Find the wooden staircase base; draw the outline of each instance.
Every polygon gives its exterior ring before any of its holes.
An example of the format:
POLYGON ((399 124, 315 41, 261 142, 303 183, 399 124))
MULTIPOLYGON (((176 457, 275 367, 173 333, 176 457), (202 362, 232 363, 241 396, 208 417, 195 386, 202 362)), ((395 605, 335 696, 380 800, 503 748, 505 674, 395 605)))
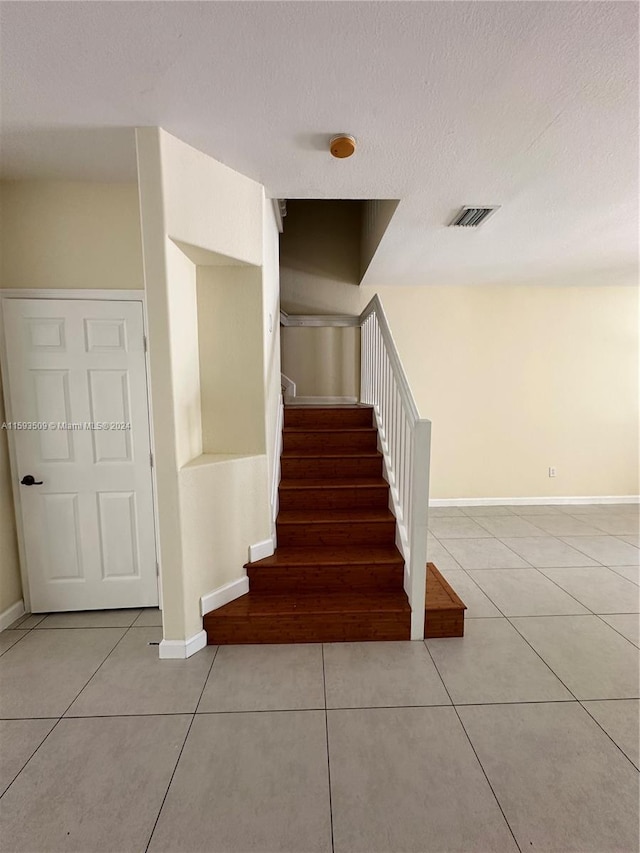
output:
MULTIPOLYGON (((249 593, 204 616, 204 624, 209 644, 295 643, 410 640, 411 633, 411 610, 403 586, 404 560, 395 543, 397 521, 389 509, 389 484, 382 477, 382 455, 378 448, 372 407, 358 405, 350 407, 285 408, 281 463, 280 504, 276 525, 278 546, 273 556, 247 564, 249 593)), ((429 564, 425 621, 427 637, 463 636, 465 606, 433 565, 429 564)))
MULTIPOLYGON (((349 591, 344 593, 292 594, 254 593, 245 595, 205 616, 204 622, 209 644, 231 644, 292 643, 408 640, 410 635, 410 610, 405 594, 381 591, 375 594, 359 593, 355 596, 349 591)), ((463 637, 464 633, 464 613, 466 606, 441 574, 433 563, 427 563, 427 590, 425 614, 425 638, 463 637)))
POLYGON ((463 637, 464 633, 464 613, 466 606, 441 574, 433 563, 427 563, 427 577, 425 615, 425 638, 463 637))

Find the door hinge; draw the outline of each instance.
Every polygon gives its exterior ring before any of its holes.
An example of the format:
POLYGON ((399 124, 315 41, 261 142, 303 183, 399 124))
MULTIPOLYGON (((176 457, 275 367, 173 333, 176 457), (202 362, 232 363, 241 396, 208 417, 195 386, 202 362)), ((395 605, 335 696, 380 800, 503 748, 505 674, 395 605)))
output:
POLYGON ((156 576, 159 577, 159 564, 160 563, 156 562, 156 576))
POLYGON ((145 353, 148 352, 148 347, 147 338, 145 334, 143 337, 143 348, 145 353))
POLYGON ((154 457, 152 452, 151 451, 149 455, 150 461, 150 467, 153 468, 154 466, 154 457))

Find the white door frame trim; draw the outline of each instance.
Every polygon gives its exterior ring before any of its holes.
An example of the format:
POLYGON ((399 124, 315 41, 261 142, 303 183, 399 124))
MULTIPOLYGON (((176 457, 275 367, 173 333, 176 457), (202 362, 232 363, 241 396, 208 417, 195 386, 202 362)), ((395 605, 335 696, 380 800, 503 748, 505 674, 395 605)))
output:
MULTIPOLYGON (((10 398, 6 343, 4 331, 4 307, 6 300, 15 299, 84 300, 109 301, 134 301, 142 303, 143 325, 145 340, 148 336, 148 323, 145 290, 64 289, 0 288, 0 375, 2 381, 6 420, 10 423, 13 419, 10 398)), ((27 572, 21 508, 21 496, 18 487, 18 470, 14 437, 12 430, 7 430, 10 470, 18 546, 18 553, 25 610, 30 611, 30 593, 27 572)), ((155 460, 153 421, 148 348, 145 352, 145 358, 150 448, 155 460)), ((159 567, 160 561, 160 549, 158 525, 156 469, 155 463, 151 469, 156 560, 159 567)), ((159 606, 162 610, 161 573, 158 568, 158 586, 159 606)))

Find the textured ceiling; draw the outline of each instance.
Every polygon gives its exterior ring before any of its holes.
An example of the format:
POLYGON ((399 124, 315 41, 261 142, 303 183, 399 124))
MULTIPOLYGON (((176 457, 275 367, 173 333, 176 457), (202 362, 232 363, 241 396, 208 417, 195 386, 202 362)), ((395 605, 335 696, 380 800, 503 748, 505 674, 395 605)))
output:
POLYGON ((634 282, 637 268, 638 122, 638 6, 631 2, 42 2, 3 2, 1 8, 2 175, 11 178, 129 179, 135 176, 134 125, 157 125, 265 185, 269 195, 292 198, 396 198, 402 200, 365 279, 368 283, 634 282), (445 224, 462 204, 503 206, 478 232, 445 229, 445 224), (359 138, 358 152, 351 160, 335 161, 327 152, 328 137, 343 130, 359 138))

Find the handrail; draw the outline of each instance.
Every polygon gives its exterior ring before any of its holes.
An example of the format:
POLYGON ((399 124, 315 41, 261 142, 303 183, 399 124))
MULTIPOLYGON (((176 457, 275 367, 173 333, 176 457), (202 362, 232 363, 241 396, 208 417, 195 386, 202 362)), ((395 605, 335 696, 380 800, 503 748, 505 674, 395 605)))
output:
POLYGON ((431 430, 431 421, 421 418, 380 299, 376 293, 360 315, 291 315, 281 311, 281 325, 288 326, 328 327, 361 327, 361 372, 360 401, 373 407, 397 525, 397 544, 405 559, 404 587, 411 607, 411 639, 422 639, 424 634, 426 583, 427 535, 431 430))
POLYGON ((390 343, 388 354, 399 385, 406 400, 409 414, 414 424, 420 418, 403 365, 400 360, 395 342, 385 313, 381 301, 376 293, 359 316, 359 325, 362 326, 365 320, 374 313, 376 313, 383 337, 387 339, 390 343))

